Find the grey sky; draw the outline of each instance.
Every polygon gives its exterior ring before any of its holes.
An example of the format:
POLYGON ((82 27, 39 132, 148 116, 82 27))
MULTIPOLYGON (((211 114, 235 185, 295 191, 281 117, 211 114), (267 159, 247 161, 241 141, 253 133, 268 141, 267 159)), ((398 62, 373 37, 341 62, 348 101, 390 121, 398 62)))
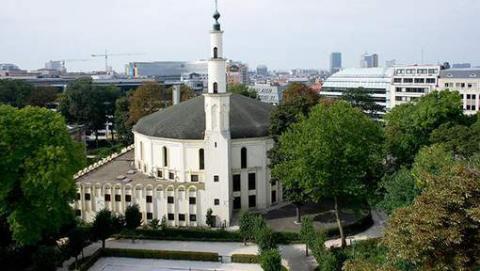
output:
MULTIPOLYGON (((327 68, 329 53, 333 51, 343 52, 344 66, 358 66, 360 55, 366 51, 379 53, 381 64, 387 59, 395 59, 401 63, 420 63, 422 47, 424 50, 424 62, 435 63, 440 61, 469 62, 480 65, 480 0, 251 0, 219 0, 222 16, 221 20, 225 33, 225 53, 228 58, 243 61, 254 67, 258 64, 267 64, 270 68, 285 69, 301 67, 308 68, 327 68)), ((0 63, 15 63, 26 69, 40 68, 49 59, 89 58, 92 53, 102 53, 105 48, 112 53, 141 53, 143 55, 111 58, 111 63, 117 71, 123 71, 124 64, 130 61, 193 60, 204 58, 208 55, 209 38, 208 33, 212 23, 213 0, 1 0, 0 11, 0 63)), ((102 58, 87 62, 66 63, 70 70, 103 70, 102 58)))

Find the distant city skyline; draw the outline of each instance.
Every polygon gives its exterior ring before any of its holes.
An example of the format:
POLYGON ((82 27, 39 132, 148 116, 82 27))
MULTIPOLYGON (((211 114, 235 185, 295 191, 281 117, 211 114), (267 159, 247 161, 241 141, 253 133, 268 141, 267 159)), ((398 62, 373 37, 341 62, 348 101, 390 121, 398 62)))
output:
MULTIPOLYGON (((423 62, 435 64, 447 61, 451 63, 470 63, 477 67, 480 63, 480 56, 477 52, 480 39, 475 22, 477 18, 476 10, 480 10, 480 0, 425 0, 421 1, 407 0, 397 2, 378 0, 304 0, 295 2, 284 0, 219 0, 222 24, 229 30, 225 32, 228 41, 225 45, 225 54, 227 58, 247 63, 252 71, 258 64, 266 64, 270 70, 287 70, 297 68, 329 69, 329 57, 331 52, 342 52, 343 67, 358 67, 358 59, 365 51, 378 53, 382 59, 396 59, 398 64, 421 64, 423 51, 423 62), (451 42, 445 37, 461 37, 460 42, 451 42)), ((0 63, 12 63, 29 70, 41 68, 50 60, 73 59, 88 59, 92 60, 66 63, 67 69, 74 71, 105 70, 103 58, 91 58, 91 54, 102 54, 106 48, 111 53, 128 53, 137 55, 113 57, 108 61, 117 72, 124 72, 125 64, 135 61, 192 61, 202 59, 208 51, 209 40, 205 35, 205 28, 211 24, 210 15, 213 9, 213 0, 167 0, 163 1, 147 0, 129 1, 125 0, 81 1, 46 0, 42 1, 26 0, 3 0, 0 12, 0 63)))

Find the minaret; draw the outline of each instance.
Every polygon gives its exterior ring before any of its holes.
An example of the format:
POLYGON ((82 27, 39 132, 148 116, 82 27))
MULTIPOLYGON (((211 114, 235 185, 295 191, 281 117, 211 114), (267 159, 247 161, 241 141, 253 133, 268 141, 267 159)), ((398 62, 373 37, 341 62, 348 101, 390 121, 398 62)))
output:
POLYGON ((231 168, 230 145, 230 98, 231 94, 226 92, 226 61, 223 57, 223 33, 219 22, 220 14, 217 7, 213 16, 215 20, 213 28, 210 32, 210 58, 208 62, 208 93, 204 94, 205 102, 205 119, 206 123, 205 138, 205 148, 206 152, 205 167, 205 175, 206 195, 204 204, 205 212, 207 208, 211 208, 214 214, 217 218, 217 224, 221 226, 224 222, 229 227, 231 214, 231 207, 233 203, 230 199, 230 175, 231 168), (219 205, 214 205, 215 199, 219 199, 219 205))

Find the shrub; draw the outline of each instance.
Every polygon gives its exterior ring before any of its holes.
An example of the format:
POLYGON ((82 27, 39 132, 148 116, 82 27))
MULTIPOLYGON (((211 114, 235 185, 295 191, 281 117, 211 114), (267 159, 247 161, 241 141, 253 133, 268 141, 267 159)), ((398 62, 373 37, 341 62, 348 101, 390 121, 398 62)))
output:
POLYGON ((34 254, 32 259, 33 263, 33 268, 34 270, 43 271, 51 271, 49 270, 55 271, 56 269, 56 263, 57 255, 56 251, 53 247, 45 246, 40 246, 34 254))
POLYGON ((232 254, 231 259, 232 262, 237 263, 246 263, 248 264, 259 263, 259 258, 257 255, 245 254, 232 254))
POLYGON ((139 206, 136 204, 129 206, 126 208, 125 215, 126 228, 130 230, 133 230, 137 228, 141 225, 142 221, 142 215, 139 210, 139 206))
POLYGON ((162 231, 167 229, 168 228, 167 217, 164 215, 162 218, 160 225, 160 228, 162 231))
POLYGON ((210 207, 207 211, 206 218, 206 224, 211 227, 212 227, 212 228, 216 226, 215 216, 214 218, 213 213, 213 211, 210 207))
POLYGON ((204 252, 178 251, 149 250, 125 249, 120 249, 108 248, 103 250, 102 256, 107 257, 117 257, 138 258, 161 259, 178 260, 201 261, 208 261, 217 262, 219 258, 218 253, 204 252))
POLYGON ((152 219, 149 223, 149 227, 153 230, 158 230, 159 226, 160 226, 159 223, 160 221, 159 220, 155 218, 156 219, 152 219))
POLYGON ((105 239, 106 239, 114 232, 113 219, 111 212, 106 209, 104 209, 97 213, 94 220, 92 227, 92 233, 93 237, 97 240, 101 240, 102 242, 102 248, 106 247, 105 246, 105 239))
POLYGON ((277 248, 276 242, 274 237, 273 232, 270 228, 265 226, 265 227, 257 229, 257 231, 255 234, 255 240, 259 248, 260 252, 264 251, 265 250, 269 250, 277 248))
POLYGON ((314 228, 312 219, 309 217, 304 217, 302 223, 300 232, 300 236, 302 240, 305 244, 305 253, 307 257, 308 255, 309 246, 310 248, 312 245, 312 236, 315 236, 315 228, 314 228))
POLYGON ((249 212, 245 212, 241 214, 239 221, 239 232, 243 239, 244 244, 246 245, 246 241, 253 240, 255 236, 255 227, 256 217, 258 217, 258 215, 249 212))
POLYGON ((266 271, 275 271, 282 270, 281 260, 281 256, 279 250, 275 248, 275 249, 266 250, 262 251, 261 255, 260 256, 260 264, 263 270, 266 271))

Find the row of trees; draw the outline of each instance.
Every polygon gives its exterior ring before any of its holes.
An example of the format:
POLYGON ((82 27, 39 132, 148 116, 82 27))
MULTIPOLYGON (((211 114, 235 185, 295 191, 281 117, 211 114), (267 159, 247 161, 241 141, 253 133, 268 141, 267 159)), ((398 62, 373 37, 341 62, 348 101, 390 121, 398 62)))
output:
POLYGON ((0 80, 0 104, 4 104, 14 106, 12 107, 22 108, 29 105, 34 106, 44 107, 51 103, 55 102, 57 99, 57 90, 52 87, 36 87, 22 80, 15 80, 8 79, 4 80, 0 80))

